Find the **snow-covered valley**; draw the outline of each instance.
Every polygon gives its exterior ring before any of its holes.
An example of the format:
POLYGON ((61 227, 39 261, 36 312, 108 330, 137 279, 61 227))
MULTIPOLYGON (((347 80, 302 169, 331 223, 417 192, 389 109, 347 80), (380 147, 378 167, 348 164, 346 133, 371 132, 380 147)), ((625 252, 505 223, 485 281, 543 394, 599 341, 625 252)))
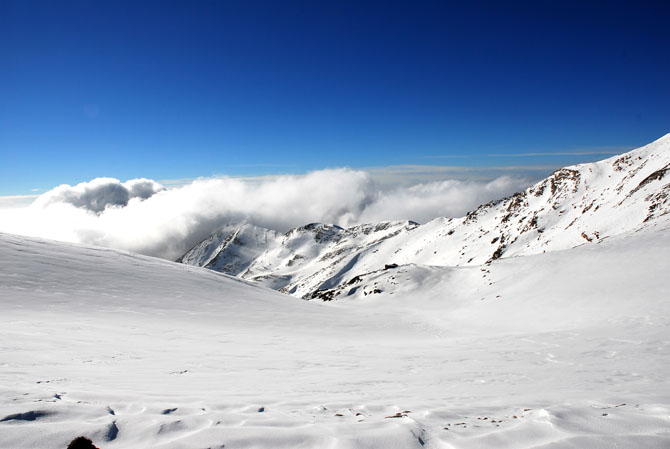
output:
POLYGON ((0 237, 2 257, 0 299, 3 305, 0 357, 0 448, 61 448, 77 434, 90 435, 101 448, 323 448, 394 448, 667 447, 670 443, 670 388, 667 375, 670 364, 670 292, 665 275, 670 271, 670 225, 667 220, 639 233, 565 251, 497 261, 488 266, 450 268, 409 266, 378 281, 403 280, 396 293, 326 303, 299 300, 206 270, 130 254, 6 235, 0 237))
POLYGON ((670 261, 669 166, 670 136, 624 156, 560 171, 519 195, 483 207, 461 219, 437 219, 429 223, 391 222, 344 229, 330 225, 308 225, 283 234, 249 225, 227 227, 194 248, 179 263, 113 250, 0 233, 0 449, 63 448, 77 435, 89 435, 101 449, 310 448, 665 448, 670 446, 670 261))

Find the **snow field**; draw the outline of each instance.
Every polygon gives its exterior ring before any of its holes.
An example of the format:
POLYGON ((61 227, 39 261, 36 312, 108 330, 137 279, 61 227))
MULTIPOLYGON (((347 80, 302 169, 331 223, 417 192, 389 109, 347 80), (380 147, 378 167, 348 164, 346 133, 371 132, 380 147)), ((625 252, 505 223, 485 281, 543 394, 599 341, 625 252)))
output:
POLYGON ((212 271, 126 253, 0 234, 0 407, 0 448, 64 448, 75 435, 89 435, 100 448, 480 448, 667 447, 670 443, 670 397, 667 375, 670 364, 670 294, 664 274, 670 272, 668 220, 662 220, 643 232, 559 252, 499 260, 489 265, 453 268, 406 265, 380 272, 365 284, 377 282, 382 293, 365 295, 362 290, 333 303, 304 302, 212 271))

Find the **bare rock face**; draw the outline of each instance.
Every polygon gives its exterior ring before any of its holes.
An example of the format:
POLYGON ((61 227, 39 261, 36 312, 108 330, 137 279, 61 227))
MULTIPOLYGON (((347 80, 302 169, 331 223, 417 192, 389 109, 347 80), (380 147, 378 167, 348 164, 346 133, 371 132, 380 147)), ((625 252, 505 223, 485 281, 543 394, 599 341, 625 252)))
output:
POLYGON ((345 229, 335 225, 312 223, 282 234, 248 224, 226 226, 197 245, 179 260, 184 263, 205 267, 243 278, 306 299, 332 300, 359 290, 371 294, 383 293, 379 288, 364 283, 377 273, 410 264, 433 266, 462 266, 490 264, 501 258, 567 249, 584 244, 593 244, 612 236, 635 232, 660 219, 670 220, 670 134, 650 144, 625 154, 594 163, 582 164, 560 169, 524 191, 503 199, 482 205, 461 218, 438 218, 422 225, 409 221, 388 222, 360 225, 345 229))

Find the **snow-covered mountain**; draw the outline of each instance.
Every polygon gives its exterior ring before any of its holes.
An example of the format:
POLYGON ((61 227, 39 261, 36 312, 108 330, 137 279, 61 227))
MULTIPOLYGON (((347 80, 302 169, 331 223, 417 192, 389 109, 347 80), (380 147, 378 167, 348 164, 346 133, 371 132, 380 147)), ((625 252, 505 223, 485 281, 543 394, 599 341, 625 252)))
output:
POLYGON ((452 267, 483 265, 502 258, 568 249, 582 244, 598 242, 612 236, 639 231, 661 217, 668 220, 670 209, 670 162, 670 133, 654 142, 633 151, 598 162, 576 165, 561 169, 527 189, 510 197, 483 205, 461 218, 438 218, 422 225, 411 222, 388 222, 358 226, 346 229, 334 225, 312 224, 294 229, 283 235, 249 225, 227 226, 192 249, 180 259, 183 263, 211 268, 304 298, 332 299, 343 294, 376 293, 378 288, 363 288, 366 279, 378 273, 409 264, 452 267))
MULTIPOLYGON (((255 282, 268 287, 291 293, 298 291, 298 285, 307 282, 336 286, 339 278, 330 276, 328 283, 322 280, 322 274, 342 265, 343 261, 353 259, 353 264, 358 253, 415 228, 418 224, 406 220, 406 222, 386 222, 373 225, 363 225, 344 229, 338 226, 316 223, 296 228, 282 235, 273 231, 247 224, 226 226, 197 245, 183 256, 178 262, 209 268, 255 282)), ((343 273, 349 271, 344 267, 343 273)))

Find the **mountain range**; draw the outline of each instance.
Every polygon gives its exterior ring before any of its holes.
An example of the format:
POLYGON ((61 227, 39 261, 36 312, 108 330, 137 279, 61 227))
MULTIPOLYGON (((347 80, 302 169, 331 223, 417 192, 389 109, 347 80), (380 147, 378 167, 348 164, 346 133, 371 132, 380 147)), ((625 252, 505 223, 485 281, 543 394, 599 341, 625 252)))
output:
POLYGON ((188 251, 178 261, 228 274, 305 299, 333 300, 345 296, 358 296, 393 291, 393 284, 371 282, 379 273, 396 271, 407 265, 450 267, 488 265, 499 259, 563 250, 586 244, 594 244, 614 236, 640 231, 659 219, 667 220, 670 208, 670 133, 643 147, 605 160, 562 168, 523 191, 506 198, 485 204, 459 218, 437 218, 424 224, 407 221, 384 222, 343 228, 334 224, 314 223, 293 229, 284 234, 247 223, 226 225, 188 251))

